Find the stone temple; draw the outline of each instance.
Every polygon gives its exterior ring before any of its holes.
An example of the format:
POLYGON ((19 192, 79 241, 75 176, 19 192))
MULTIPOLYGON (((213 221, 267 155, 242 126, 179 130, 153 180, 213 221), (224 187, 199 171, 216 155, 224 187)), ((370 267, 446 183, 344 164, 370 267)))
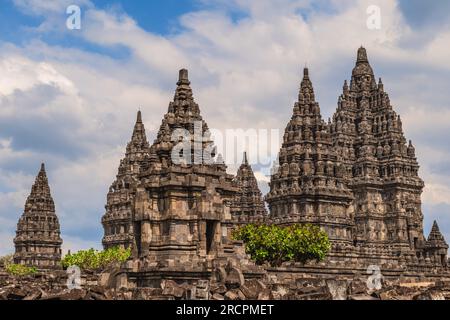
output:
POLYGON ((60 267, 62 238, 60 236, 60 228, 58 218, 55 213, 55 207, 53 199, 51 195, 44 164, 42 164, 40 170, 32 187, 31 192, 26 201, 24 212, 17 225, 16 236, 14 240, 15 248, 14 263, 37 267, 41 269, 55 269, 60 267))
POLYGON ((139 175, 143 162, 149 154, 149 144, 146 137, 144 126, 142 122, 141 112, 139 110, 131 140, 128 144, 126 150, 125 157, 121 160, 116 179, 111 186, 107 198, 106 212, 101 220, 105 231, 103 241, 103 245, 106 249, 118 246, 124 248, 128 248, 132 246, 134 242, 134 232, 132 218, 132 212, 134 204, 134 197, 135 193, 134 189, 137 185, 139 181, 139 175))
POLYGON ((267 212, 261 192, 258 186, 257 180, 251 167, 248 162, 247 154, 245 151, 243 162, 238 170, 234 181, 238 188, 238 191, 234 197, 233 205, 231 209, 233 216, 238 217, 239 216, 252 219, 259 218, 263 218, 267 216, 267 212))
POLYGON ((389 264, 393 268, 412 270, 447 266, 447 246, 436 224, 428 241, 423 234, 423 217, 420 198, 424 185, 418 174, 419 167, 412 142, 407 143, 402 128, 400 116, 394 111, 381 79, 377 83, 364 48, 360 48, 349 86, 346 80, 333 119, 327 123, 321 117, 319 105, 316 101, 308 69, 304 70, 298 100, 295 104, 291 120, 286 128, 282 147, 279 154, 279 167, 271 178, 270 191, 266 198, 270 208, 272 222, 283 225, 297 222, 321 225, 328 232, 333 248, 328 259, 363 264, 369 261, 380 264, 389 264))
MULTIPOLYGON (((213 278, 226 278, 230 273, 247 278, 260 278, 268 274, 275 274, 288 282, 304 276, 328 277, 343 276, 353 277, 366 273, 368 266, 377 265, 386 277, 450 277, 447 255, 448 246, 435 221, 428 237, 424 236, 421 197, 424 184, 418 174, 419 167, 412 142, 405 137, 400 116, 395 112, 381 80, 376 80, 365 49, 360 47, 350 82, 345 81, 335 114, 324 122, 308 68, 304 69, 297 100, 294 104, 291 118, 286 127, 276 166, 272 170, 269 193, 263 197, 246 153, 236 175, 229 174, 221 156, 217 154, 208 127, 195 100, 187 69, 180 70, 173 100, 169 104, 153 143, 148 142, 140 110, 124 156, 108 193, 102 223, 104 229, 103 246, 107 248, 118 246, 132 249, 132 258, 118 274, 118 279, 138 287, 158 287, 164 279, 199 283, 200 292, 205 289, 201 281, 213 278), (232 239, 231 234, 235 228, 246 223, 262 223, 282 225, 310 223, 320 226, 328 233, 333 247, 324 262, 287 263, 280 269, 258 266, 248 260, 243 243, 232 239)), ((45 172, 42 166, 17 227, 15 262, 42 267, 56 267, 61 255, 59 225, 45 172)))
POLYGON ((124 273, 127 279, 138 286, 156 285, 164 278, 185 280, 208 279, 217 273, 222 274, 232 266, 240 265, 246 277, 259 277, 263 271, 246 259, 243 244, 230 238, 232 230, 245 223, 265 223, 283 225, 298 223, 310 223, 318 225, 327 231, 332 244, 332 249, 325 261, 308 265, 293 264, 283 271, 292 275, 350 275, 365 273, 369 265, 379 265, 384 274, 394 277, 436 276, 443 272, 448 274, 447 244, 435 222, 428 238, 423 233, 423 215, 421 209, 421 195, 424 185, 418 174, 419 167, 412 142, 405 139, 400 116, 394 111, 381 80, 376 81, 365 49, 360 47, 350 83, 345 81, 334 117, 326 122, 322 117, 308 69, 304 70, 297 101, 294 105, 291 119, 286 127, 277 165, 272 171, 269 193, 263 198, 246 154, 236 176, 229 175, 220 155, 216 155, 213 143, 209 138, 208 127, 193 96, 187 70, 181 70, 174 97, 163 120, 156 138, 151 147, 147 141, 140 111, 125 157, 120 163, 119 172, 108 194, 106 212, 102 220, 105 232, 103 243, 106 248, 117 245, 133 248, 133 259, 124 273), (190 142, 189 148, 177 149, 184 142, 190 142), (195 143, 201 149, 193 150, 195 143), (268 203, 268 214, 264 201, 268 203))

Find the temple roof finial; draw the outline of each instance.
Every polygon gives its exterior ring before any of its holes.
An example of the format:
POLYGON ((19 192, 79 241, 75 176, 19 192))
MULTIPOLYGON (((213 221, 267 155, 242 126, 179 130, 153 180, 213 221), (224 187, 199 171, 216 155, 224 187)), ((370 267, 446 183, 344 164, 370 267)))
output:
POLYGON ((184 69, 179 70, 179 76, 178 85, 182 84, 186 84, 189 85, 190 83, 188 75, 188 70, 183 68, 184 69))
POLYGON ((47 196, 51 197, 50 194, 50 189, 49 187, 47 175, 45 169, 45 165, 42 161, 40 168, 40 170, 37 175, 35 179, 35 181, 32 187, 30 195, 32 197, 36 196, 38 194, 44 194, 47 196))
POLYGON ((343 86, 343 92, 346 92, 344 93, 348 92, 349 88, 347 80, 345 80, 343 86))
POLYGON ((384 86, 381 78, 380 76, 378 84, 378 89, 382 91, 384 90, 384 86))
POLYGON ((433 223, 432 227, 432 231, 430 232, 440 232, 438 224, 436 220, 434 220, 433 223))
POLYGON ((444 236, 442 234, 439 229, 439 227, 436 221, 434 221, 433 224, 432 228, 429 235, 427 239, 427 245, 432 248, 443 248, 448 249, 448 245, 445 240, 444 236))
POLYGON ((362 46, 358 49, 357 56, 357 63, 367 63, 368 61, 367 53, 366 49, 362 46))
POLYGON ((247 152, 244 152, 243 155, 243 162, 245 165, 249 165, 248 164, 247 152))
POLYGON ((313 86, 311 81, 309 77, 309 70, 308 68, 304 68, 303 73, 303 78, 301 82, 299 96, 299 102, 304 103, 302 104, 307 104, 315 102, 315 96, 313 86))
POLYGON ((139 123, 142 123, 142 115, 140 109, 137 114, 137 121, 135 122, 139 123))
POLYGON ((367 53, 365 48, 361 46, 357 52, 357 59, 356 64, 352 72, 351 87, 350 89, 354 91, 360 91, 376 89, 377 85, 374 75, 372 67, 370 65, 368 58, 367 53))
MULTIPOLYGON (((147 145, 147 141, 146 136, 145 129, 144 125, 142 121, 142 114, 140 110, 139 110, 137 114, 137 119, 133 130, 132 137, 130 143, 134 144, 134 145, 142 147, 142 146, 147 145)), ((131 149, 130 151, 128 146, 127 148, 127 153, 131 152, 131 149)))
POLYGON ((188 70, 186 69, 181 69, 179 72, 179 78, 177 84, 177 88, 175 94, 175 100, 193 100, 193 95, 188 75, 188 70))

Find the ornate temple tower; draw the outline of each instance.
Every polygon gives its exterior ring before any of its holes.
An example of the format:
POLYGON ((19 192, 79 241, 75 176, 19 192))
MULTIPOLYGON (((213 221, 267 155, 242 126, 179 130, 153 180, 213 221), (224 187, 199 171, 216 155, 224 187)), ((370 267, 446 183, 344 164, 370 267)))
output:
POLYGON ((415 151, 411 142, 407 143, 403 133, 401 120, 391 106, 388 94, 384 90, 381 79, 376 83, 373 71, 368 60, 366 50, 362 47, 358 49, 356 65, 353 70, 350 86, 345 82, 331 126, 333 144, 346 165, 345 180, 355 195, 355 217, 356 229, 354 235, 355 246, 363 248, 369 246, 396 256, 412 255, 421 255, 425 239, 423 235, 421 203, 420 198, 424 185, 418 174, 419 167, 415 155, 415 151))
POLYGON ((270 186, 270 191, 266 197, 271 213, 270 217, 273 222, 279 224, 304 223, 313 223, 321 226, 327 231, 332 242, 335 247, 346 247, 352 244, 353 217, 352 196, 351 192, 344 183, 345 173, 345 168, 332 147, 332 141, 328 126, 322 119, 319 106, 315 99, 313 87, 309 76, 308 69, 305 68, 298 99, 294 106, 293 115, 286 128, 281 149, 279 153, 279 166, 271 177, 270 186))
POLYGON ((447 253, 449 247, 439 229, 438 225, 436 221, 434 221, 432 228, 427 240, 425 247, 425 253, 426 257, 430 259, 432 263, 438 265, 447 266, 447 253))
POLYGON ((266 217, 267 213, 261 192, 258 186, 258 184, 251 166, 249 165, 246 152, 245 151, 243 162, 238 170, 234 181, 237 186, 239 191, 236 194, 233 201, 232 214, 236 216, 257 217, 266 217))
POLYGON ((228 229, 224 222, 231 219, 231 208, 233 197, 237 190, 232 181, 233 176, 226 173, 226 166, 220 161, 215 161, 215 149, 209 137, 208 126, 201 116, 199 106, 194 100, 187 70, 183 69, 179 73, 179 79, 174 97, 162 122, 156 139, 150 149, 150 154, 140 176, 140 183, 137 187, 133 215, 136 250, 133 254, 144 262, 144 268, 174 268, 178 270, 184 266, 190 270, 203 270, 213 258, 219 254, 223 243, 227 236, 228 229))
POLYGON ((127 248, 132 246, 134 242, 134 233, 132 219, 132 214, 134 203, 135 188, 139 181, 139 175, 142 165, 149 155, 150 146, 147 140, 140 110, 137 115, 137 120, 133 132, 131 140, 127 145, 125 156, 120 162, 118 173, 115 180, 110 187, 107 197, 106 212, 102 218, 102 223, 104 230, 104 237, 102 242, 105 249, 118 246, 123 248, 127 248))
POLYGON ((44 164, 42 164, 40 170, 32 187, 31 192, 26 201, 24 212, 18 222, 16 234, 14 241, 15 246, 14 263, 37 267, 41 269, 51 269, 60 267, 59 263, 61 259, 61 248, 62 240, 60 236, 60 228, 58 219, 55 213, 55 206, 51 195, 44 164))

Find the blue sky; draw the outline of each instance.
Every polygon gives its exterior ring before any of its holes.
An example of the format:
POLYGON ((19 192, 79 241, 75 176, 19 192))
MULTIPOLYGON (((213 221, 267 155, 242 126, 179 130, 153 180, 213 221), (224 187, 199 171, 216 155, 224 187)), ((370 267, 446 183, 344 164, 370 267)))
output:
MULTIPOLYGON (((11 252, 15 226, 41 161, 45 161, 62 227, 65 249, 99 247, 102 234, 100 221, 108 188, 113 179, 131 133, 136 111, 142 110, 149 140, 153 139, 173 93, 178 68, 189 67, 195 96, 210 127, 219 129, 236 128, 284 128, 290 116, 299 85, 301 68, 308 64, 324 119, 333 115, 344 79, 349 79, 354 62, 356 49, 362 44, 368 49, 369 57, 377 77, 381 76, 395 109, 402 116, 406 137, 414 141, 421 166, 420 174, 427 184, 422 197, 426 235, 434 218, 438 220, 443 231, 450 240, 450 146, 448 142, 450 114, 448 84, 450 80, 450 19, 448 15, 450 2, 443 0, 429 2, 418 0, 379 1, 293 0, 212 0, 180 1, 0 0, 0 255, 11 252), (65 8, 70 4, 78 4, 82 11, 82 30, 67 30, 65 8), (378 5, 381 9, 382 26, 380 30, 369 30, 366 25, 368 5, 378 5)), ((255 165, 261 188, 267 192, 267 168, 255 165)))

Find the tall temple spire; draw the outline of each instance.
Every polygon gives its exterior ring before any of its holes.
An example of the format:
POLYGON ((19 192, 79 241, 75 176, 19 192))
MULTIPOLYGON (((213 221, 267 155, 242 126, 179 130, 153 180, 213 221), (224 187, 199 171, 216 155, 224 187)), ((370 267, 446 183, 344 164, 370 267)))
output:
POLYGON ((42 163, 40 170, 31 189, 30 194, 26 200, 24 212, 19 220, 17 227, 16 236, 14 240, 16 251, 14 258, 15 263, 36 266, 40 268, 58 268, 61 255, 61 247, 62 241, 60 237, 60 228, 58 219, 55 213, 55 207, 53 199, 51 195, 44 163, 42 163))
POLYGON ((228 226, 231 222, 232 217, 230 213, 234 195, 237 191, 232 175, 226 173, 226 166, 221 159, 215 160, 215 150, 210 132, 206 123, 201 116, 198 104, 194 101, 187 70, 182 68, 179 72, 174 98, 169 104, 167 111, 163 118, 156 137, 149 150, 148 158, 138 174, 134 175, 127 187, 127 180, 120 176, 108 196, 107 212, 103 220, 105 235, 103 242, 105 247, 109 247, 120 241, 121 245, 132 243, 134 258, 144 258, 146 262, 139 268, 147 271, 154 266, 158 268, 168 267, 174 270, 202 270, 209 267, 215 253, 223 254, 222 245, 225 230, 228 234, 228 226), (128 224, 129 228, 124 228, 124 224, 128 224))
MULTIPOLYGON (((186 152, 178 153, 173 158, 172 150, 177 144, 172 141, 172 135, 181 129, 187 130, 183 132, 189 132, 191 141, 194 142, 195 138, 199 142, 200 137, 208 137, 208 126, 201 116, 199 105, 194 101, 193 94, 188 76, 188 70, 182 68, 179 72, 179 76, 175 93, 174 100, 169 103, 168 111, 164 116, 156 139, 151 147, 151 157, 155 159, 165 168, 171 165, 174 159, 178 164, 183 163, 199 164, 205 162, 212 163, 215 156, 214 152, 207 152, 203 153, 193 149, 196 143, 191 144, 191 152, 186 152)), ((210 147, 213 151, 212 141, 203 141, 202 148, 210 147)))
POLYGON ((426 241, 423 231, 423 217, 420 198, 424 184, 417 173, 419 168, 412 143, 408 144, 402 129, 401 119, 394 110, 385 91, 382 79, 375 80, 374 73, 369 61, 367 51, 363 46, 357 50, 356 64, 353 68, 349 91, 344 87, 338 102, 338 107, 334 115, 331 132, 334 147, 340 155, 346 169, 344 172, 346 184, 351 184, 353 190, 357 190, 357 195, 353 202, 355 219, 355 229, 351 232, 355 242, 364 249, 366 242, 382 248, 386 241, 392 241, 397 246, 404 246, 406 251, 411 250, 410 255, 420 257, 425 254, 437 257, 445 249, 437 224, 434 225, 425 249, 420 245, 426 241), (398 213, 396 206, 384 206, 384 200, 395 194, 399 199, 408 198, 408 205, 403 208, 409 212, 408 218, 398 213), (374 233, 367 232, 367 226, 374 226, 374 233), (380 219, 380 213, 390 218, 380 219), (374 203, 373 207, 367 206, 367 203, 374 203), (399 181, 394 186, 391 181, 399 181))
POLYGON ((343 168, 339 161, 338 156, 332 147, 332 139, 328 130, 329 126, 323 121, 320 111, 319 103, 315 101, 313 86, 310 77, 308 68, 304 68, 299 95, 299 101, 295 103, 293 115, 286 127, 281 148, 278 155, 279 163, 272 172, 270 183, 270 190, 265 199, 269 205, 271 217, 277 223, 310 223, 315 222, 321 225, 332 222, 336 227, 342 229, 329 239, 350 243, 349 231, 352 221, 347 217, 337 223, 324 211, 335 212, 342 212, 350 203, 352 199, 349 188, 343 184, 343 168), (323 206, 310 206, 309 202, 320 201, 327 201, 327 209, 323 206), (333 198, 329 198, 332 193, 333 198))
POLYGON ((243 152, 243 162, 239 168, 235 180, 235 182, 239 189, 234 198, 233 201, 232 213, 235 215, 253 217, 257 216, 262 217, 267 215, 267 214, 262 195, 252 168, 248 162, 247 152, 243 152))
POLYGON ((102 218, 102 223, 105 229, 105 234, 102 242, 106 249, 117 246, 124 247, 131 247, 133 242, 133 238, 131 234, 133 228, 131 220, 131 207, 134 195, 131 192, 133 185, 137 183, 138 176, 149 157, 150 146, 147 140, 145 129, 142 119, 142 112, 138 110, 136 120, 131 139, 126 148, 125 156, 120 162, 118 173, 115 180, 111 186, 107 197, 106 212, 102 218))

